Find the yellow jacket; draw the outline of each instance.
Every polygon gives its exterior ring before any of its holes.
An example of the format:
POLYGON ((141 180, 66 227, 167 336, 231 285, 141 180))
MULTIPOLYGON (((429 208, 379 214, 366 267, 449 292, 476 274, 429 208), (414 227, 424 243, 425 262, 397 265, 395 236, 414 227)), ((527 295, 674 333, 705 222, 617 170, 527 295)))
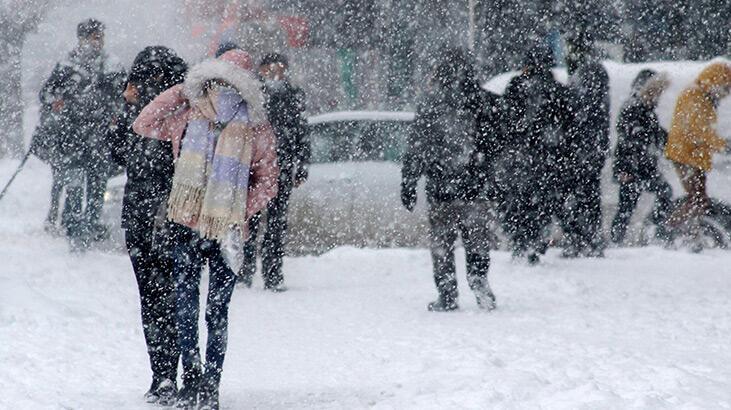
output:
POLYGON ((665 155, 669 159, 679 163, 710 171, 712 167, 712 157, 713 153, 724 149, 727 142, 716 134, 715 127, 717 120, 717 113, 711 95, 711 88, 718 86, 731 86, 731 65, 720 63, 714 63, 705 68, 701 73, 693 86, 683 91, 677 101, 665 151, 665 155))

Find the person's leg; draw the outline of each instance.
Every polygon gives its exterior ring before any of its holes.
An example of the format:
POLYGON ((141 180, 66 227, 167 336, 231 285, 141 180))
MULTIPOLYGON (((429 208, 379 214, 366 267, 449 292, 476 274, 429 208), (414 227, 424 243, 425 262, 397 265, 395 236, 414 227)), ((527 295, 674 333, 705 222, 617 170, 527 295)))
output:
POLYGON ((87 171, 87 183, 85 220, 90 233, 94 239, 98 239, 106 235, 106 229, 100 225, 99 221, 104 202, 104 194, 106 190, 108 177, 105 171, 96 171, 92 169, 87 171))
POLYGON ((52 171, 52 186, 50 195, 51 197, 50 207, 46 221, 47 225, 54 227, 58 221, 58 217, 59 209, 60 199, 63 189, 63 184, 62 177, 57 169, 54 168, 52 171))
POLYGON ((658 175, 647 183, 647 191, 655 194, 655 198, 652 217, 653 223, 657 224, 658 226, 663 225, 669 216, 672 206, 672 189, 669 183, 661 176, 658 175))
POLYGON ((201 394, 214 398, 217 403, 218 389, 227 347, 228 325, 228 309, 235 283, 235 276, 226 263, 221 254, 219 246, 214 241, 207 241, 207 251, 209 262, 209 289, 206 310, 206 319, 208 334, 204 383, 201 394))
POLYGON ((256 270, 257 255, 258 235, 259 228, 262 216, 260 212, 251 217, 248 223, 249 237, 245 243, 243 250, 244 260, 237 279, 241 283, 248 287, 251 286, 256 270))
POLYGON ((585 242, 590 256, 602 256, 605 245, 602 233, 601 185, 601 169, 592 169, 590 173, 590 177, 587 183, 587 189, 585 198, 587 202, 585 206, 586 218, 585 242))
POLYGON ((198 234, 188 228, 181 225, 175 225, 173 253, 173 269, 175 281, 176 306, 176 321, 178 333, 178 345, 180 349, 184 373, 183 378, 184 388, 189 387, 196 390, 201 376, 201 363, 198 339, 199 293, 200 279, 204 258, 200 248, 201 240, 198 234))
POLYGON ((624 239, 628 225, 639 200, 641 193, 639 184, 635 182, 628 183, 620 183, 619 192, 619 199, 618 208, 612 223, 611 230, 611 240, 616 243, 621 243, 624 239))
POLYGON ((480 307, 490 310, 495 308, 495 299, 488 282, 488 272, 490 264, 490 236, 488 214, 488 204, 483 201, 476 201, 462 205, 460 212, 460 230, 465 251, 467 279, 470 287, 475 294, 480 307))
POLYGON ((269 203, 267 214, 267 221, 266 230, 262 247, 262 271, 265 285, 265 289, 279 289, 282 285, 284 280, 282 271, 284 252, 284 245, 287 228, 287 218, 288 204, 291 192, 291 181, 284 181, 281 177, 278 195, 269 203))
POLYGON ((434 310, 451 310, 457 307, 458 292, 456 274, 454 252, 454 245, 457 238, 458 228, 458 218, 453 203, 449 202, 431 204, 429 210, 430 232, 431 252, 433 267, 434 279, 439 295, 439 301, 441 307, 434 310))

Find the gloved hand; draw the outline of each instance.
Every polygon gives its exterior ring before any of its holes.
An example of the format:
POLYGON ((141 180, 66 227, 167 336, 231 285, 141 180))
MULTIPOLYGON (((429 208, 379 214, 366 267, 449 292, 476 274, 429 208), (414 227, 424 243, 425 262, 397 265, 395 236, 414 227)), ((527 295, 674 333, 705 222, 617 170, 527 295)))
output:
POLYGON ((417 200, 416 186, 407 186, 402 183, 401 194, 401 200, 404 207, 410 212, 414 210, 417 200))
POLYGON ((309 175, 308 168, 305 166, 299 166, 295 175, 294 184, 295 187, 298 187, 303 184, 307 180, 309 175))

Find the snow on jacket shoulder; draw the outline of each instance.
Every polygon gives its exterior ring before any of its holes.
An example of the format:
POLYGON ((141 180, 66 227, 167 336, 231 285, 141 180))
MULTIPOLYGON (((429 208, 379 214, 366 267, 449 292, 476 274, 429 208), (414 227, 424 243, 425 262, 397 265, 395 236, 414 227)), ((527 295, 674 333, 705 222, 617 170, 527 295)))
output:
POLYGON ((266 205, 277 193, 279 171, 276 152, 276 142, 272 128, 266 117, 260 83, 249 70, 247 59, 241 56, 244 52, 237 50, 231 50, 215 60, 207 60, 193 67, 189 72, 184 83, 176 86, 162 93, 143 109, 133 125, 133 129, 136 133, 145 137, 172 142, 174 155, 177 160, 191 111, 190 101, 202 96, 205 82, 215 79, 224 81, 236 89, 247 104, 250 123, 254 137, 246 215, 250 217, 263 209, 266 205))

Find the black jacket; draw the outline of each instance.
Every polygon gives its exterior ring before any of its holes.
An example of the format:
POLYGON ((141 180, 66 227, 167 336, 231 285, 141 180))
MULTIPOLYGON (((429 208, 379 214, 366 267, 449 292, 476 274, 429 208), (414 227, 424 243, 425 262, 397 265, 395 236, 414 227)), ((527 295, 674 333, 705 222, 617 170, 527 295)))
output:
POLYGON ((305 108, 305 96, 304 91, 285 80, 276 84, 268 84, 264 86, 265 104, 269 120, 277 140, 277 154, 281 174, 292 176, 293 172, 305 172, 310 162, 311 151, 308 128, 304 114, 305 108))
POLYGON ((122 228, 127 229, 139 229, 147 231, 151 230, 157 214, 166 204, 172 185, 174 171, 172 143, 138 136, 132 129, 132 124, 143 107, 163 91, 183 81, 184 75, 187 69, 185 62, 168 49, 163 47, 148 47, 138 55, 132 67, 130 81, 134 81, 138 87, 140 101, 136 104, 127 104, 115 128, 107 136, 111 150, 111 156, 116 164, 126 169, 127 179, 123 201, 122 218, 122 228))
POLYGON ((639 180, 646 180, 651 179, 658 175, 658 155, 663 150, 667 140, 667 133, 660 125, 653 107, 644 103, 636 97, 626 102, 620 113, 616 127, 618 136, 617 146, 615 151, 613 168, 615 179, 621 174, 628 174, 639 180))
POLYGON ((69 54, 68 60, 57 64, 38 95, 41 105, 41 118, 32 143, 33 151, 56 168, 85 168, 96 172, 105 173, 109 172, 109 147, 105 145, 105 136, 111 126, 113 116, 121 106, 121 96, 124 72, 107 72, 105 53, 92 58, 87 56, 77 48, 69 54), (61 99, 64 103, 63 111, 56 113, 51 110, 52 103, 61 99))
POLYGON ((581 66, 570 78, 570 88, 573 94, 572 99, 574 104, 575 120, 573 127, 571 144, 575 152, 574 164, 577 170, 600 171, 603 166, 609 147, 610 108, 609 87, 609 77, 603 66, 597 62, 590 62, 581 66))
POLYGON ((407 142, 407 150, 404 155, 402 171, 402 188, 408 192, 413 192, 421 175, 426 177, 427 198, 430 203, 474 199, 483 189, 491 171, 490 165, 495 152, 495 133, 498 132, 497 119, 499 112, 497 96, 480 90, 473 90, 467 95, 459 93, 454 94, 438 88, 424 96, 418 105, 415 120, 407 142))
POLYGON ((571 110, 570 94, 567 88, 556 80, 550 71, 537 71, 522 74, 512 79, 508 85, 504 94, 506 109, 505 119, 507 127, 504 137, 501 158, 504 174, 500 182, 507 191, 521 186, 530 187, 548 177, 556 179, 564 172, 572 149, 567 142, 568 134, 573 122, 573 114, 571 110))

